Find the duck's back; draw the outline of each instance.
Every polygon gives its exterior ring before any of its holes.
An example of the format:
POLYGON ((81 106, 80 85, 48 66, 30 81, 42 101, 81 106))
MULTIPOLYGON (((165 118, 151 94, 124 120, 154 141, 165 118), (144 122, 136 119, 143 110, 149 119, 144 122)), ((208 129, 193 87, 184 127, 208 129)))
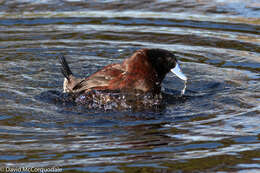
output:
POLYGON ((80 82, 74 87, 74 91, 79 92, 85 91, 87 92, 92 89, 103 90, 110 89, 111 87, 116 89, 116 85, 114 82, 118 80, 116 79, 122 78, 125 72, 121 64, 111 64, 91 75, 80 82))

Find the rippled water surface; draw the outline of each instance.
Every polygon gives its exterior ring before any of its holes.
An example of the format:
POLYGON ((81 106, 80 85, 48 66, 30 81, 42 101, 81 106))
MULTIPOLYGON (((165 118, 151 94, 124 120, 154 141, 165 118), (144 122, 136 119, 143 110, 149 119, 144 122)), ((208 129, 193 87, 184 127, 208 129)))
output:
MULTIPOLYGON (((145 1, 111 1, 57 0, 5 0, 0 2, 0 146, 0 167, 7 168, 33 167, 38 168, 62 168, 63 172, 188 172, 194 171, 203 172, 255 172, 260 171, 260 25, 260 2, 256 0, 213 0, 169 1, 165 0, 145 1), (189 99, 178 101, 169 99, 165 108, 160 112, 147 111, 137 112, 125 111, 121 112, 115 111, 105 112, 71 108, 37 99, 40 94, 50 90, 62 91, 63 78, 60 72, 57 56, 62 54, 66 56, 75 74, 81 77, 89 75, 107 64, 121 61, 136 50, 144 47, 168 49, 174 51, 181 63, 183 70, 189 78, 186 95, 189 99)), ((168 74, 163 83, 163 90, 170 96, 177 95, 184 84, 172 74, 168 74)))

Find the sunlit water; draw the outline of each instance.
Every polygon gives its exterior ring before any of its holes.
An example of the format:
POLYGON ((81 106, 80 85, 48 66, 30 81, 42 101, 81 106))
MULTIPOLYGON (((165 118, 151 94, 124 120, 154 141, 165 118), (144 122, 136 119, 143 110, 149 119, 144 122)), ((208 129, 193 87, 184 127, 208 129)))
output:
POLYGON ((0 2, 0 143, 0 167, 17 168, 21 167, 62 168, 64 172, 135 172, 200 171, 205 172, 260 171, 260 36, 260 4, 258 0, 170 1, 165 0, 149 1, 112 1, 52 0, 14 0, 0 2), (188 79, 187 89, 185 93, 186 99, 181 100, 171 99, 183 89, 183 82, 172 74, 168 74, 163 83, 163 91, 169 95, 165 108, 158 112, 149 111, 135 112, 128 111, 120 112, 114 111, 106 112, 85 110, 81 108, 76 109, 59 104, 37 99, 40 94, 49 90, 62 91, 63 78, 59 70, 58 55, 62 54, 66 56, 75 74, 82 77, 90 74, 108 64, 121 61, 136 50, 144 47, 168 49, 175 52, 188 79))

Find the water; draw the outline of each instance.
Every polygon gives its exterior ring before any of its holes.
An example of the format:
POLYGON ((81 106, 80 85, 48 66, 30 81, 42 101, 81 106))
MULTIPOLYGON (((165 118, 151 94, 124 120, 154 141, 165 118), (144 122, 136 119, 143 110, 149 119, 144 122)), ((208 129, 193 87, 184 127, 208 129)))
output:
POLYGON ((62 1, 36 0, 0 1, 0 146, 0 165, 2 172, 9 168, 31 167, 36 168, 62 168, 63 172, 171 172, 178 171, 188 172, 192 171, 205 172, 260 172, 260 74, 260 5, 258 0, 170 1, 165 0, 149 1, 100 1, 66 0, 62 1), (62 91, 63 76, 60 72, 57 56, 62 54, 66 56, 75 74, 81 77, 86 76, 108 64, 121 61, 138 49, 145 47, 167 49, 175 52, 188 79, 186 94, 190 98, 177 101, 171 98, 183 88, 183 82, 172 74, 168 74, 163 83, 163 91, 169 95, 166 107, 160 112, 147 111, 139 112, 112 112, 88 111, 80 108, 76 109, 62 105, 37 100, 36 96, 49 90, 62 91))

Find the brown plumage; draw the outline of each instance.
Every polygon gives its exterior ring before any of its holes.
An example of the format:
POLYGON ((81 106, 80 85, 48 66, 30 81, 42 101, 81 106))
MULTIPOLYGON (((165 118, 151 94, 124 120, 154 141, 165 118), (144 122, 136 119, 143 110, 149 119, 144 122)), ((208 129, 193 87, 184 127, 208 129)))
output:
POLYGON ((159 93, 161 88, 161 83, 168 72, 173 69, 177 66, 178 67, 176 58, 175 58, 174 54, 166 50, 160 49, 140 49, 135 52, 132 56, 126 59, 121 63, 108 65, 88 77, 82 79, 74 77, 64 57, 61 55, 60 60, 62 66, 61 71, 65 77, 64 84, 64 92, 69 93, 78 94, 87 93, 93 90, 103 90, 110 91, 115 90, 120 92, 123 91, 129 93, 133 91, 140 91, 143 93, 159 93))

